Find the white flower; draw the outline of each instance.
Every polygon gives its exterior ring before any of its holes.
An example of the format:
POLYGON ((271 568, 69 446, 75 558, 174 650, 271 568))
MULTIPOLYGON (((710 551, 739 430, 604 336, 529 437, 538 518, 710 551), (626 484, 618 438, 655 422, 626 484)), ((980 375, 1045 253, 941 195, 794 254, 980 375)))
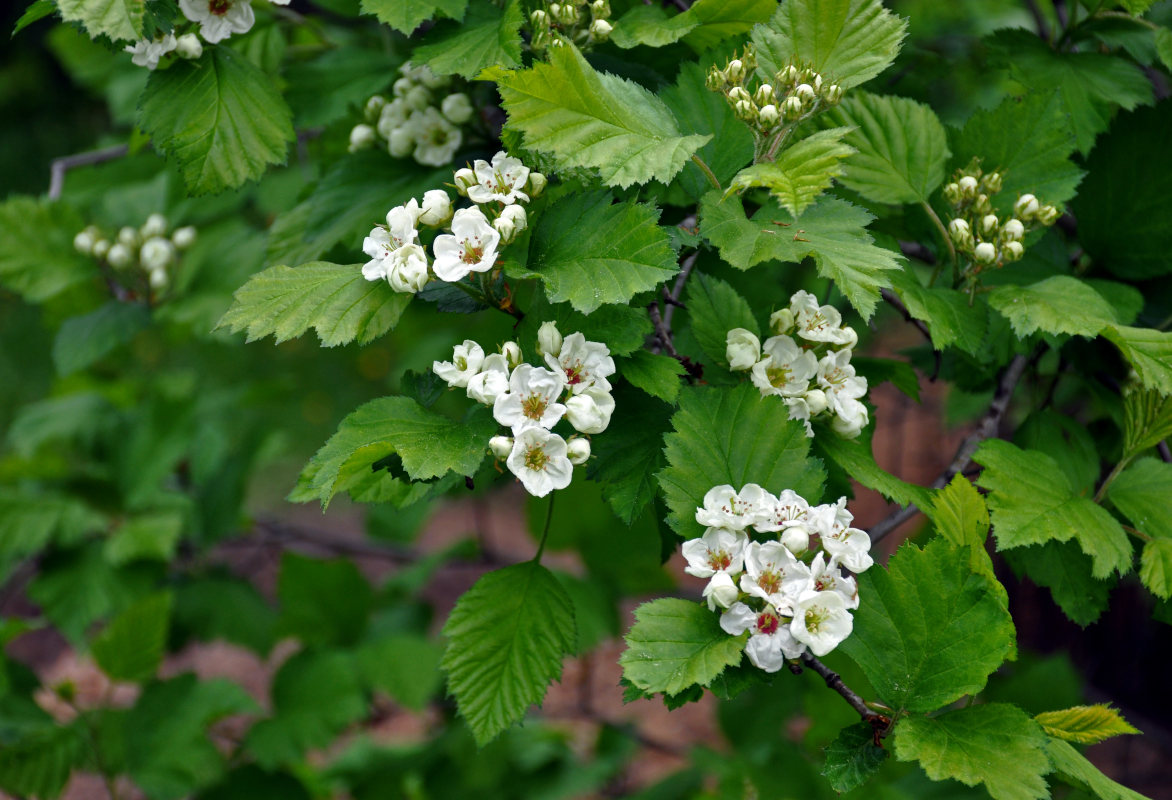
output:
POLYGON ((698 523, 706 527, 719 527, 739 531, 759 521, 763 512, 770 508, 775 498, 756 484, 746 484, 739 493, 729 485, 715 486, 705 494, 702 508, 697 508, 695 518, 698 523))
POLYGON ((743 568, 745 549, 749 542, 747 534, 722 528, 709 528, 701 538, 690 540, 682 544, 682 554, 689 563, 684 572, 700 578, 709 578, 719 572, 733 574, 741 572, 743 568))
POLYGON ((756 526, 757 531, 770 532, 785 530, 792 527, 805 527, 810 515, 810 507, 807 501, 792 490, 786 489, 777 496, 769 496, 760 511, 756 526))
POLYGON ((196 229, 192 226, 185 226, 174 231, 172 235, 172 241, 178 249, 183 250, 189 248, 195 241, 197 234, 196 229))
POLYGON ((451 199, 447 192, 441 189, 425 191, 423 198, 421 213, 418 219, 418 223, 432 227, 437 227, 447 222, 453 216, 451 199))
POLYGON ((810 416, 816 416, 826 410, 829 406, 829 401, 825 391, 818 389, 811 389, 805 395, 803 399, 810 416))
POLYGON ((141 236, 145 239, 164 236, 168 226, 166 217, 159 213, 151 213, 140 229, 141 236))
POLYGON ((510 369, 517 367, 523 362, 523 355, 519 344, 513 341, 508 341, 501 345, 500 352, 505 358, 510 369))
POLYGON ((467 95, 463 93, 454 93, 445 97, 441 103, 441 113, 454 124, 462 124, 471 119, 474 113, 474 109, 467 95))
POLYGON ((872 566, 874 562, 869 553, 871 542, 868 534, 864 531, 853 527, 837 526, 830 536, 822 536, 822 546, 825 551, 830 554, 832 562, 841 564, 853 572, 858 573, 864 572, 872 566))
POLYGON ((568 457, 572 465, 579 465, 584 463, 589 459, 591 452, 591 448, 589 440, 581 437, 573 437, 567 443, 567 447, 568 457))
POLYGON ((813 428, 809 421, 813 417, 805 395, 797 397, 786 397, 782 398, 787 407, 789 419, 796 420, 803 422, 805 429, 806 436, 813 439, 814 433, 813 428))
POLYGON ((529 427, 516 434, 513 450, 506 462, 509 468, 521 481, 526 490, 534 496, 543 497, 552 490, 565 488, 571 482, 573 467, 567 456, 567 444, 560 436, 540 427, 529 427))
POLYGON ((160 39, 154 40, 143 39, 125 47, 124 51, 132 54, 132 63, 137 66, 146 67, 150 70, 155 70, 162 56, 176 49, 177 45, 176 37, 172 34, 167 34, 160 39))
POLYGON ((759 338, 747 329, 735 328, 728 331, 726 338, 726 358, 732 370, 738 371, 751 369, 761 357, 761 347, 759 338))
POLYGON ((480 372, 470 378, 467 385, 466 392, 468 397, 486 405, 492 406, 498 396, 508 391, 509 387, 509 366, 504 356, 499 353, 486 356, 480 367, 480 372))
POLYGON ((414 157, 417 162, 431 166, 442 166, 451 162, 462 142, 463 136, 460 130, 441 115, 434 107, 429 106, 421 111, 415 111, 411 116, 408 124, 414 128, 416 143, 414 157))
POLYGON ((471 340, 467 340, 454 348, 452 362, 446 362, 435 361, 432 366, 433 372, 452 387, 466 388, 471 378, 478 373, 485 359, 485 354, 480 345, 471 340))
POLYGON ((385 139, 389 140, 393 131, 406 125, 410 112, 405 103, 398 97, 381 107, 376 127, 378 133, 385 139))
POLYGON ((606 378, 615 372, 615 366, 609 350, 605 344, 587 341, 582 333, 577 332, 564 337, 556 356, 547 351, 545 355, 545 361, 550 368, 564 372, 567 384, 574 394, 581 394, 594 387, 609 391, 610 385, 606 378))
POLYGON ((814 353, 803 350, 790 336, 780 335, 766 340, 763 347, 765 357, 753 366, 751 376, 752 381, 764 395, 797 396, 804 394, 809 386, 809 381, 816 373, 818 363, 814 353))
POLYGON ((473 170, 477 180, 476 184, 468 187, 468 197, 477 204, 497 202, 507 205, 515 203, 519 200, 528 201, 530 197, 523 191, 531 171, 518 159, 510 157, 503 151, 499 151, 493 158, 491 163, 480 160, 474 161, 473 170))
POLYGON ((244 33, 251 29, 255 21, 254 13, 248 0, 179 0, 180 9, 189 20, 200 24, 200 35, 209 43, 217 43, 234 34, 244 33))
POLYGON ((374 143, 376 139, 376 133, 374 128, 369 125, 363 124, 358 124, 351 130, 349 138, 349 152, 354 152, 371 147, 374 143))
POLYGON ((781 534, 780 539, 781 544, 797 556, 803 555, 809 548, 810 534, 804 527, 796 526, 784 530, 781 534))
POLYGON ((203 51, 203 46, 196 33, 188 33, 178 37, 176 47, 176 53, 182 58, 190 60, 200 59, 203 51))
POLYGON ((566 402, 566 418, 575 429, 584 434, 596 434, 604 432, 609 425, 615 406, 613 396, 607 391, 597 387, 593 387, 580 394, 573 394, 566 402))
POLYGON ((428 108, 432 103, 432 94, 425 87, 417 85, 413 87, 405 94, 403 98, 409 108, 417 111, 421 111, 428 108))
POLYGON ((513 437, 499 436, 495 436, 489 439, 489 448, 494 457, 498 459, 503 459, 508 458, 512 451, 514 442, 513 437))
POLYGON ((537 350, 539 354, 546 357, 551 356, 555 358, 559 355, 563 342, 563 338, 558 330, 555 322, 551 321, 546 321, 540 326, 537 337, 537 350))
POLYGON ((413 294, 423 289, 427 282, 429 277, 426 252, 419 244, 407 244, 396 250, 387 261, 388 266, 387 279, 393 289, 397 292, 413 294))
POLYGON ((771 541, 764 544, 752 541, 745 550, 745 573, 740 580, 740 589, 746 593, 763 599, 782 611, 788 611, 795 599, 811 586, 810 569, 787 548, 778 541, 771 541))
POLYGON ((828 305, 819 305, 814 295, 800 290, 791 297, 791 309, 794 313, 797 335, 805 340, 852 346, 857 340, 857 336, 851 328, 842 328, 842 318, 837 309, 828 305))
POLYGON ((977 261, 983 264, 992 264, 996 259, 996 249, 994 245, 988 242, 981 242, 974 248, 974 256, 977 261))
MULTIPOLYGON (((363 266, 363 275, 369 281, 389 279, 397 263, 396 254, 401 248, 415 244, 418 234, 415 225, 419 212, 417 202, 413 199, 407 204, 393 208, 387 213, 387 228, 377 227, 364 239, 363 250, 372 260, 363 266)), ((424 274, 426 274, 426 257, 424 253, 416 255, 413 251, 406 256, 422 258, 424 274)), ((407 271, 409 276, 418 279, 418 271, 415 265, 410 265, 407 271)), ((416 291, 407 289, 399 289, 399 291, 416 291)))
POLYGON ((414 152, 416 145, 415 129, 410 124, 405 124, 392 129, 388 137, 388 153, 395 158, 405 158, 414 152))
POLYGON ((857 375, 855 369, 850 363, 851 351, 846 349, 826 354, 817 364, 817 382, 826 392, 830 406, 837 414, 846 400, 857 400, 865 396, 868 386, 866 379, 857 375))
POLYGON ((512 428, 515 435, 530 427, 552 428, 566 412, 566 406, 557 401, 565 389, 565 378, 559 373, 526 364, 522 364, 515 369, 510 377, 508 392, 496 396, 493 408, 494 418, 501 424, 512 428))
POLYGON ((847 398, 837 402, 836 415, 831 421, 831 428, 843 438, 852 439, 857 437, 869 422, 869 414, 865 405, 857 400, 847 398))
POLYGON ((160 236, 154 236, 146 240, 140 249, 139 259, 144 268, 150 271, 164 270, 175 258, 175 248, 171 241, 160 236))
POLYGON ((771 316, 769 322, 770 328, 776 335, 789 334, 793 331, 795 318, 793 312, 787 307, 774 312, 771 316))
POLYGON ((844 576, 833 562, 828 563, 823 552, 819 552, 810 564, 810 571, 813 589, 819 592, 832 591, 841 594, 848 609, 857 609, 859 605, 857 583, 853 577, 844 576))
POLYGON ((471 272, 486 272, 495 265, 500 235, 490 224, 478 207, 456 210, 452 223, 452 234, 446 234, 436 237, 433 247, 435 258, 433 269, 441 280, 452 282, 461 280, 471 272))
POLYGON ((792 619, 789 628, 794 639, 808 646, 813 654, 820 657, 830 652, 852 632, 853 620, 840 593, 835 591, 810 591, 800 598, 794 606, 792 619))
POLYGON ((748 629, 752 633, 744 651, 754 665, 767 672, 775 672, 781 669, 786 660, 800 657, 806 646, 794 639, 789 626, 784 624, 777 610, 768 606, 760 612, 755 611, 745 604, 734 603, 721 617, 720 624, 723 630, 732 635, 739 635, 748 629))
POLYGON ((730 576, 724 572, 714 574, 701 595, 706 599, 709 610, 715 611, 717 607, 726 609, 736 602, 740 592, 730 576))
POLYGON ((521 232, 527 228, 527 214, 520 204, 506 206, 498 217, 493 223, 494 227, 501 233, 502 239, 505 243, 511 242, 521 232))

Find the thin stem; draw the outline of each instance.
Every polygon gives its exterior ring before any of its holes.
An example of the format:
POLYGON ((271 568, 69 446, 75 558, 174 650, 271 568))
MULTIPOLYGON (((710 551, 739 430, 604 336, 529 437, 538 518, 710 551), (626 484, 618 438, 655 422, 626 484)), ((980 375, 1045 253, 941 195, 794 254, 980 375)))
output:
POLYGON ((127 155, 129 151, 128 145, 124 144, 109 147, 98 150, 75 154, 55 159, 50 164, 50 185, 47 196, 51 200, 56 200, 60 198, 63 190, 65 175, 70 170, 78 167, 94 165, 121 158, 127 155))
POLYGON ((723 187, 707 164, 700 158, 698 154, 693 154, 691 158, 693 162, 697 165, 706 176, 715 189, 719 191, 723 191, 723 187))
MULTIPOLYGON (((953 242, 941 220, 934 210, 925 200, 919 203, 935 225, 949 252, 951 262, 955 273, 955 269, 957 262, 957 254, 953 242)), ((942 266, 938 263, 933 272, 929 285, 933 286, 942 266)))
POLYGON ((846 701, 860 716, 863 720, 871 723, 880 722, 886 723, 890 720, 870 709, 862 697, 845 684, 841 677, 809 652, 802 653, 801 661, 813 671, 825 680, 827 686, 842 696, 846 701))
POLYGON ((1144 541, 1151 541, 1153 537, 1131 526, 1121 524, 1121 526, 1125 531, 1138 538, 1144 541))
POLYGON ((533 560, 539 563, 544 551, 551 526, 554 506, 554 501, 556 497, 556 492, 551 493, 545 521, 538 548, 533 560))
POLYGON ((1104 497, 1109 486, 1130 463, 1134 456, 1130 456, 1118 462, 1101 484, 1093 498, 1093 502, 1100 503, 1104 497))

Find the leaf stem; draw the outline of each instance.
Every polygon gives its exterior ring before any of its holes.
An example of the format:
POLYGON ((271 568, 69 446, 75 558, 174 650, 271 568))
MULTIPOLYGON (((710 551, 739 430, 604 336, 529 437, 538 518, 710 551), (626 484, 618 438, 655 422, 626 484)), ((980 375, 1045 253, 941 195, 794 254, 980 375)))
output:
POLYGON ((538 548, 533 560, 539 564, 544 551, 551 526, 554 506, 554 501, 556 497, 556 492, 551 493, 545 521, 538 548))
POLYGON ((719 191, 723 191, 723 187, 709 166, 700 158, 698 154, 693 154, 690 159, 698 166, 708 179, 715 189, 719 191))
MULTIPOLYGON (((920 205, 933 222, 948 249, 955 279, 955 274, 957 263, 957 254, 953 242, 941 220, 934 210, 927 201, 921 201, 920 205)), ((929 284, 930 288, 933 285, 938 277, 942 264, 938 262, 932 274, 929 284)))
POLYGON ((1111 484, 1131 462, 1134 456, 1129 456, 1124 458, 1118 463, 1115 466, 1100 485, 1093 498, 1093 502, 1100 503, 1104 497, 1108 488, 1111 484))

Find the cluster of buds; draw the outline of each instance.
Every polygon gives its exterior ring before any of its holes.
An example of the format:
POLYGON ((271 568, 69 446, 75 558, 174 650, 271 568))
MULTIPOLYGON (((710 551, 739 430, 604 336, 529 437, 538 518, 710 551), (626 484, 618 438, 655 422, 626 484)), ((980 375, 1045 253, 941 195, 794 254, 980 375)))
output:
POLYGON ((570 41, 582 49, 587 49, 592 45, 606 41, 614 28, 609 21, 611 14, 609 0, 566 0, 562 2, 544 2, 543 7, 530 12, 531 38, 531 48, 536 52, 543 52, 552 47, 561 46, 564 41, 570 41))
POLYGON ((169 223, 162 214, 155 213, 150 215, 141 227, 124 226, 116 235, 108 236, 96 226, 88 226, 74 236, 74 249, 120 272, 137 266, 144 273, 151 288, 157 291, 165 288, 169 282, 169 272, 179 261, 179 252, 190 247, 196 239, 196 228, 189 226, 178 228, 168 235, 169 223))
POLYGON ((1014 205, 1012 215, 1006 219, 999 218, 993 209, 992 198, 1002 189, 1002 175, 996 171, 984 173, 975 160, 955 175, 954 180, 945 186, 944 195, 952 207, 952 218, 948 227, 949 235, 958 252, 969 259, 970 264, 965 273, 972 276, 986 268, 997 267, 1020 260, 1024 254, 1024 236, 1034 229, 1051 226, 1062 213, 1053 205, 1042 205, 1033 194, 1022 194, 1014 205))
POLYGON ((747 45, 740 56, 729 61, 723 69, 712 66, 705 82, 710 90, 722 93, 738 118, 750 125, 759 136, 772 136, 799 123, 841 100, 844 91, 840 86, 824 80, 823 76, 812 69, 789 63, 773 75, 772 83, 763 81, 756 77, 757 61, 752 45, 747 45))

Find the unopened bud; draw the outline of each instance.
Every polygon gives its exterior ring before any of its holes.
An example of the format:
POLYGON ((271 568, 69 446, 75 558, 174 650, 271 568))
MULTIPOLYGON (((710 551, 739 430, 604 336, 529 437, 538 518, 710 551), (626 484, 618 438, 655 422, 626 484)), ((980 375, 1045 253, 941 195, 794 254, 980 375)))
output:
POLYGON ((523 206, 519 204, 510 204, 501 211, 500 218, 508 220, 514 227, 517 233, 524 231, 527 227, 527 214, 523 206))
POLYGON ((563 338, 558 330, 555 322, 551 321, 546 321, 539 328, 537 339, 537 349, 539 356, 551 355, 556 358, 560 353, 562 346, 563 338))
POLYGON ((149 284, 154 289, 162 289, 168 284, 168 275, 165 269, 157 269, 149 271, 149 284))
POLYGON ((809 548, 810 534, 803 526, 794 526, 785 529, 781 534, 780 541, 783 546, 796 556, 802 556, 809 548))
POLYGON ((829 400, 824 390, 816 389, 812 389, 806 393, 805 400, 811 417, 816 416, 826 410, 829 406, 829 400))
POLYGON ((377 121, 383 108, 386 104, 386 99, 380 95, 374 95, 367 100, 364 109, 364 115, 367 120, 371 122, 377 121))
POLYGON ((202 43, 196 34, 192 33, 181 35, 176 41, 176 52, 179 57, 190 60, 200 59, 203 49, 202 43))
POLYGON ((421 85, 412 88, 406 95, 404 99, 407 106, 413 110, 422 111, 431 105, 433 100, 432 93, 425 87, 421 85))
POLYGON ((973 241, 973 237, 969 226, 966 220, 957 218, 952 220, 949 224, 949 233, 951 238, 955 245, 963 249, 971 248, 973 241))
POLYGON ((999 220, 995 214, 989 214, 981 217, 979 229, 982 235, 987 238, 993 236, 999 227, 999 220))
POLYGON ((768 104, 761 107, 758 114, 758 121, 762 128, 766 129, 774 127, 780 120, 780 113, 775 105, 768 104))
POLYGON ((121 241, 110 246, 107 256, 107 260, 111 266, 118 268, 122 268, 129 265, 131 258, 131 249, 121 241))
POLYGON ((741 100, 736 102, 734 107, 734 111, 737 117, 745 121, 755 121, 757 114, 757 109, 750 100, 741 100))
POLYGON ((111 247, 111 243, 107 240, 103 239, 99 239, 93 243, 92 254, 99 259, 106 257, 111 247))
POLYGON ((745 76, 746 72, 743 62, 739 59, 733 59, 728 64, 726 68, 725 73, 729 81, 739 84, 745 76))
POLYGON ((530 199, 534 199, 541 195, 547 184, 547 179, 542 173, 534 172, 530 172, 526 185, 526 193, 529 195, 530 199))
POLYGON ((966 175, 961 178, 958 182, 960 196, 965 199, 971 199, 975 198, 978 192, 978 182, 976 178, 966 175))
POLYGON ((776 75, 776 81, 782 85, 792 85, 796 83, 798 75, 798 70, 794 65, 790 64, 780 70, 776 75))
POLYGON ((956 182, 950 182, 944 187, 943 194, 950 204, 955 205, 959 204, 961 197, 959 184, 956 182))
POLYGON ((1000 192, 1002 185, 1002 177, 1000 173, 996 172, 991 172, 984 175, 981 179, 980 183, 982 191, 992 194, 1000 192))
POLYGON ((611 9, 608 0, 595 0, 590 5, 592 15, 596 19, 608 19, 611 15, 611 9))
POLYGON ((192 246, 196 240, 197 232, 193 226, 185 226, 174 231, 172 235, 172 242, 178 250, 184 250, 192 246))
POLYGON ((760 106, 764 106, 775 102, 776 96, 772 87, 768 84, 761 84, 756 91, 753 96, 754 101, 760 106))
POLYGON ((457 191, 460 196, 467 196, 468 187, 477 185, 478 181, 472 169, 466 167, 458 170, 454 173, 454 184, 457 191))
POLYGON ((88 255, 93 253, 94 246, 97 239, 93 232, 88 228, 75 235, 73 242, 75 249, 80 253, 88 255))
POLYGON ((501 345, 501 353, 505 358, 510 370, 514 369, 523 362, 523 356, 522 351, 518 343, 513 341, 509 341, 501 345))
POLYGON ((820 93, 823 85, 823 79, 821 75, 816 73, 811 81, 811 85, 816 93, 820 93))
MULTIPOLYGON (((571 2, 567 2, 560 5, 560 9, 558 13, 554 14, 555 18, 564 25, 570 26, 577 24, 580 20, 580 13, 578 7, 571 2)), ((551 12, 552 14, 554 5, 550 5, 551 12)))
POLYGON ((453 212, 451 199, 447 192, 441 189, 436 189, 424 192, 418 223, 431 227, 439 227, 451 219, 453 212))
POLYGON ((1005 261, 1018 261, 1024 256, 1024 245, 1019 241, 1011 241, 1006 243, 1002 247, 1002 254, 1005 261))
POLYGON ((567 457, 571 464, 576 465, 580 465, 586 462, 589 458, 591 454, 591 447, 588 439, 579 437, 575 437, 567 440, 567 457))
POLYGON ((119 230, 117 237, 117 241, 129 248, 136 248, 140 243, 140 239, 138 231, 134 228, 129 226, 125 226, 119 230))
POLYGON ((372 126, 365 124, 358 124, 351 130, 349 140, 349 152, 353 153, 371 147, 374 143, 376 139, 376 132, 372 126))
POLYGON ((144 242, 139 253, 139 261, 145 269, 152 272, 165 269, 175 259, 175 247, 170 240, 160 237, 153 237, 144 242))
POLYGON ((475 111, 467 94, 461 93, 453 93, 444 98, 441 104, 441 112, 448 120, 457 125, 462 124, 471 119, 475 111))
POLYGON ((397 98, 404 98, 415 86, 415 82, 411 79, 407 77, 403 77, 396 80, 392 87, 393 94, 397 98))
POLYGON ((1061 216, 1061 212, 1054 206, 1050 205, 1039 207, 1036 217, 1038 223, 1044 226, 1050 226, 1061 216))
POLYGON ((1021 196, 1014 205, 1014 215, 1026 222, 1032 221, 1034 216, 1039 211, 1039 203, 1036 197, 1032 194, 1027 193, 1021 196))
POLYGON ((499 233, 501 244, 507 245, 514 240, 518 232, 512 221, 502 216, 492 221, 493 228, 499 233))
POLYGON ((992 206, 988 195, 984 193, 979 193, 972 205, 972 209, 974 213, 980 216, 984 216, 992 213, 992 206))
POLYGON ((1012 218, 1003 225, 1001 231, 1001 237, 1003 241, 1010 242, 1020 241, 1024 236, 1024 226, 1022 222, 1016 218, 1012 218))
POLYGON ((415 139, 414 132, 410 126, 404 125, 393 128, 388 139, 388 151, 391 156, 397 158, 405 158, 413 152, 415 145, 415 139))
POLYGON ((498 459, 507 459, 513 448, 513 438, 505 436, 495 436, 490 438, 489 443, 489 448, 494 457, 498 459))
POLYGON ((712 91, 721 91, 728 84, 728 78, 725 72, 713 65, 707 73, 705 82, 706 88, 712 91))
POLYGON ((548 17, 545 11, 541 9, 536 9, 530 15, 530 20, 533 26, 539 28, 545 28, 548 24, 548 17))
POLYGON ((747 102, 751 101, 751 96, 742 86, 733 86, 728 92, 728 97, 731 102, 735 104, 741 102, 747 102))
POLYGON ((791 309, 787 307, 774 312, 769 319, 769 324, 772 331, 778 335, 784 335, 789 333, 793 330, 795 323, 795 318, 791 309))
POLYGON ((595 41, 602 42, 608 39, 613 29, 612 25, 604 19, 595 19, 591 24, 589 28, 590 35, 595 41))
POLYGON ((816 98, 816 92, 810 84, 803 83, 798 85, 794 91, 794 96, 798 97, 805 104, 813 103, 816 98))
POLYGON ((154 213, 149 216, 140 229, 140 235, 144 240, 150 238, 162 236, 166 232, 168 225, 166 217, 159 213, 154 213))
POLYGON ((793 120, 798 118, 804 113, 804 108, 801 100, 798 97, 790 95, 783 103, 781 109, 782 115, 788 120, 793 120))
POLYGON ((981 242, 975 247, 974 254, 976 261, 982 264, 991 264, 996 260, 997 252, 993 244, 988 242, 981 242))
POLYGON ((837 84, 832 84, 826 88, 823 96, 826 103, 830 105, 834 105, 840 102, 843 96, 843 89, 837 84))

